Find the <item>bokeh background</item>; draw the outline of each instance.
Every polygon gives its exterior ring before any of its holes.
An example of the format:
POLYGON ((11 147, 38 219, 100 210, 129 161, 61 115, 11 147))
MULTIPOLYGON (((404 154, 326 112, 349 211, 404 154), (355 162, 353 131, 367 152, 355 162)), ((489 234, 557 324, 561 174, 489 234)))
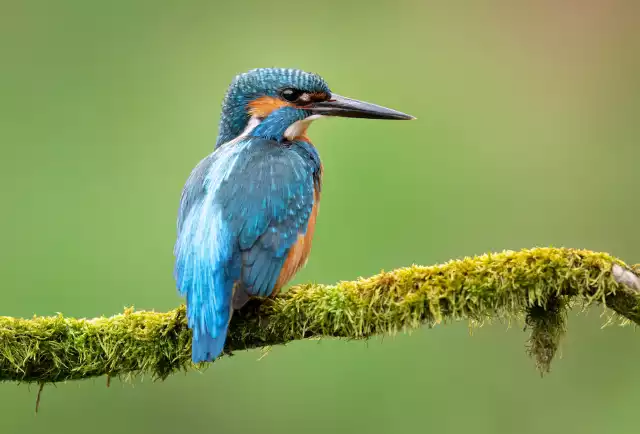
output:
MULTIPOLYGON (((414 123, 339 119, 317 122, 310 131, 325 164, 323 201, 310 262, 295 280, 329 283, 416 263, 425 265, 488 251, 552 245, 607 251, 631 263, 640 262, 638 188, 640 3, 633 1, 429 1, 425 0, 288 2, 246 0, 241 2, 138 0, 1 1, 0 16, 0 315, 18 316, 64 314, 89 317, 120 312, 125 306, 166 311, 180 303, 172 277, 175 221, 180 191, 192 167, 213 149, 221 99, 233 76, 250 68, 268 66, 298 67, 323 74, 335 92, 399 109, 419 117, 414 123)), ((571 315, 568 334, 551 374, 541 379, 523 349, 527 335, 518 327, 494 324, 469 335, 466 323, 364 342, 298 342, 273 349, 262 361, 258 350, 221 360, 205 372, 173 376, 164 382, 139 381, 106 388, 104 378, 45 388, 40 414, 33 416, 37 388, 13 384, 0 384, 0 433, 174 433, 178 432, 259 433, 638 433, 640 338, 632 327, 602 329, 601 309, 571 315)))

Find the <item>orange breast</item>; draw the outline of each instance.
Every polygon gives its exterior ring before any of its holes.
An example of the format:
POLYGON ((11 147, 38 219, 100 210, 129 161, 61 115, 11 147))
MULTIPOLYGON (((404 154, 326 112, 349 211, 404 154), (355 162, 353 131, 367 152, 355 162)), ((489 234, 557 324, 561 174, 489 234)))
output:
POLYGON ((308 222, 306 233, 298 236, 296 243, 290 249, 272 293, 271 296, 277 295, 282 287, 286 285, 305 264, 308 258, 310 251, 319 207, 320 195, 316 188, 314 195, 314 202, 308 222))

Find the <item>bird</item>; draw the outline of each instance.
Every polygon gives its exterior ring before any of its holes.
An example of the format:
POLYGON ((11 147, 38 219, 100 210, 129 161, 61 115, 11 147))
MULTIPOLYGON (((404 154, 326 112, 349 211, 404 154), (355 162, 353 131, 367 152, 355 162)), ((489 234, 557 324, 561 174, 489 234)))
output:
POLYGON ((310 252, 321 197, 323 168, 318 151, 307 135, 308 126, 315 120, 326 117, 337 117, 394 120, 412 120, 413 116, 374 104, 341 96, 332 92, 324 79, 315 73, 289 68, 258 68, 235 76, 224 97, 216 142, 212 153, 200 161, 190 173, 181 193, 177 222, 177 237, 174 247, 175 264, 174 276, 179 294, 186 298, 187 327, 192 331, 191 359, 193 363, 211 362, 223 353, 229 325, 234 311, 243 307, 251 297, 274 297, 306 263, 310 252))

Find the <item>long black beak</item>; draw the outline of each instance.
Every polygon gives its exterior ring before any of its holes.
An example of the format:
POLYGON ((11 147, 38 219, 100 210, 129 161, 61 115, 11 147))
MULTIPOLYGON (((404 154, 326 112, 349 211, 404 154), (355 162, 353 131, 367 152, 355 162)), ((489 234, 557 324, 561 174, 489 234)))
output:
POLYGON ((341 96, 333 93, 330 100, 314 103, 306 109, 317 115, 357 118, 394 120, 413 120, 415 117, 398 111, 370 103, 356 100, 341 96))

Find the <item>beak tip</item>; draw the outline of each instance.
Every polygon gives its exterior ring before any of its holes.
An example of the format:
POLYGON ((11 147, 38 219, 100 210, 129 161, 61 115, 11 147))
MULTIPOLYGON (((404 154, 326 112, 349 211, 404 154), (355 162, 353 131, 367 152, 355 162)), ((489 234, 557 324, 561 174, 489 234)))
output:
POLYGON ((410 120, 414 120, 418 119, 414 116, 407 114, 403 113, 396 118, 396 119, 401 120, 407 120, 412 121, 410 120))
POLYGON ((415 116, 405 113, 389 109, 388 110, 394 113, 393 114, 393 115, 386 119, 405 120, 414 120, 418 119, 415 116))

